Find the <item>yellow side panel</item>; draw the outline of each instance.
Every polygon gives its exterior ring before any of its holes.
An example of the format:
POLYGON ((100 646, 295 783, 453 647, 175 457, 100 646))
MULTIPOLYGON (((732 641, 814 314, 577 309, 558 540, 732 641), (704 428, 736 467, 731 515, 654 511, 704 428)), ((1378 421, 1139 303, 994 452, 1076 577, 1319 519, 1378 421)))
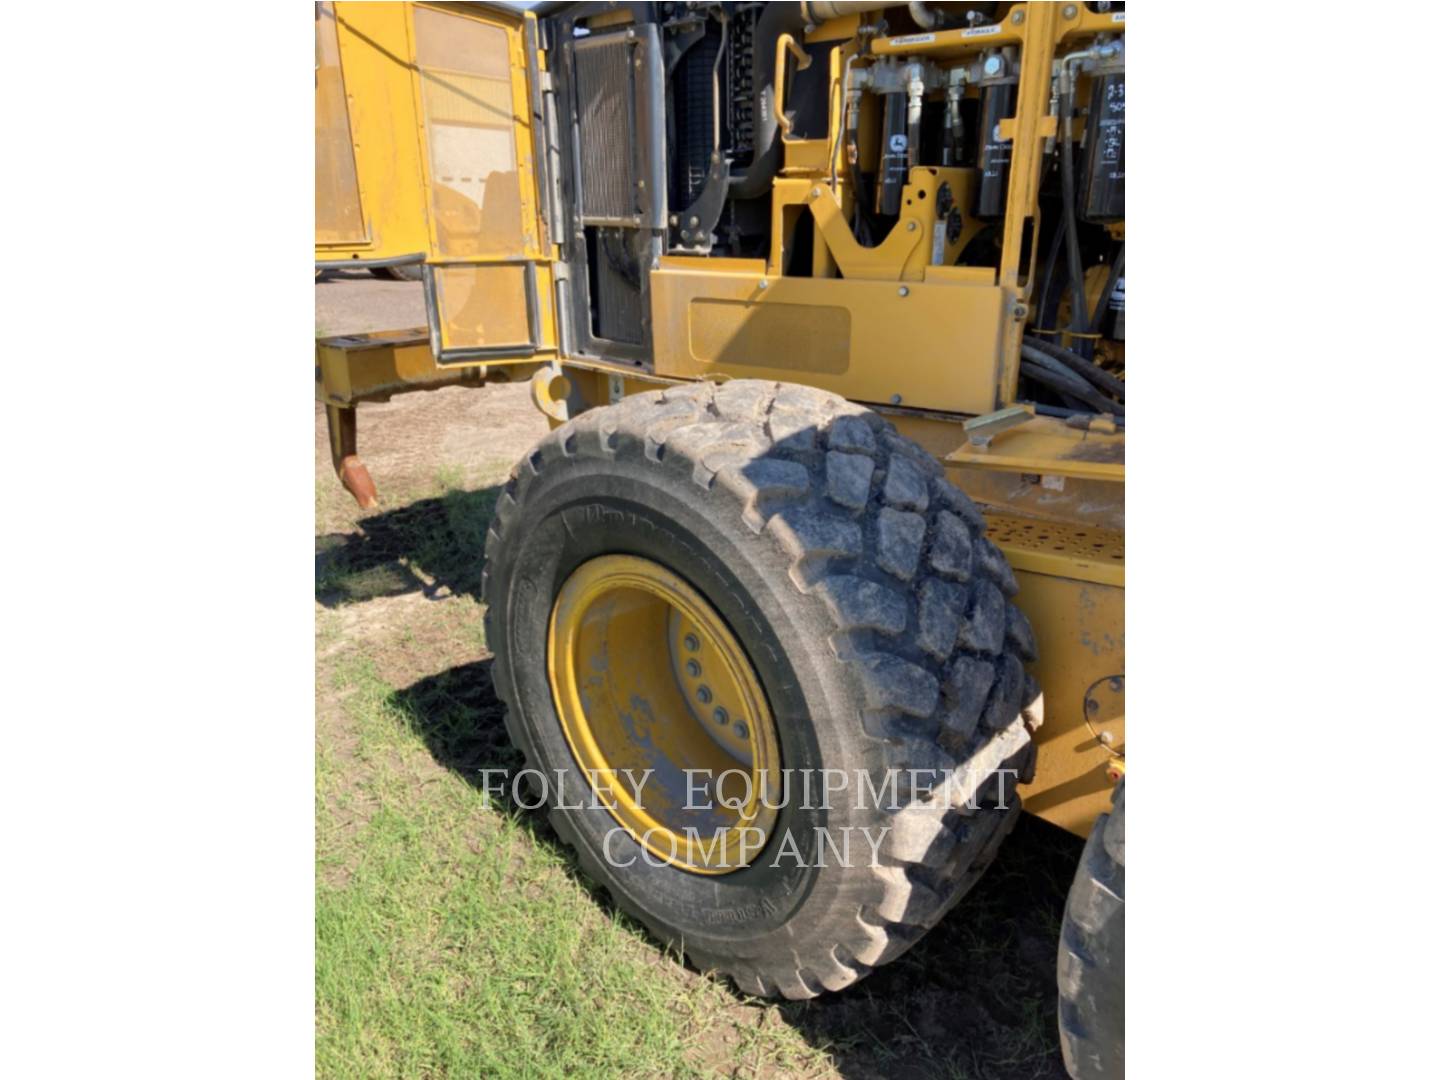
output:
POLYGON ((317 4, 316 34, 315 117, 315 236, 317 245, 336 243, 363 243, 366 238, 344 80, 342 74, 334 3, 317 4))
POLYGON ((515 133, 515 113, 510 65, 512 44, 505 27, 419 6, 414 11, 415 49, 426 129, 437 254, 442 259, 522 255, 525 245, 515 133))
POLYGON ((527 290, 524 265, 449 266, 436 268, 434 272, 439 310, 444 314, 444 340, 447 347, 455 349, 513 347, 519 348, 531 343, 531 331, 525 303, 496 304, 495 297, 525 297, 527 290))
POLYGON ((381 260, 425 254, 429 245, 428 210, 424 194, 415 91, 411 73, 407 5, 396 2, 340 2, 322 4, 317 22, 316 151, 316 261, 381 260))
POLYGON ((985 413, 995 408, 1004 294, 999 288, 948 282, 900 282, 765 276, 763 261, 665 258, 651 276, 656 375, 686 378, 716 374, 802 382, 855 400, 958 412, 985 413))

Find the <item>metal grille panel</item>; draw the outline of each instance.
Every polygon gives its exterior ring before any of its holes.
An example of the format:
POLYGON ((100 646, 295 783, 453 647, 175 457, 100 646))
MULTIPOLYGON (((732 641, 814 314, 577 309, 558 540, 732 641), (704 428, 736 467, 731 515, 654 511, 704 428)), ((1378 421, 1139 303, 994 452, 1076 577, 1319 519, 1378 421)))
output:
POLYGON ((632 59, 633 43, 623 37, 612 41, 599 41, 576 48, 575 63, 579 118, 581 214, 584 221, 634 222, 639 220, 635 183, 635 96, 632 59))

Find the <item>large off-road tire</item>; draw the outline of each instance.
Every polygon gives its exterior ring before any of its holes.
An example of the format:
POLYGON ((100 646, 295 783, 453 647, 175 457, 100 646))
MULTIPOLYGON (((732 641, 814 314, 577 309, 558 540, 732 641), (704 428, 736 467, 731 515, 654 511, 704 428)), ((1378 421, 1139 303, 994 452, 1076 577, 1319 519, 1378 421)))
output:
POLYGON ((1089 836, 1066 903, 1058 961, 1059 1023, 1063 1055, 1069 1073, 1078 1080, 1115 1080, 1124 1076, 1124 912, 1125 890, 1125 807, 1123 778, 1113 796, 1111 813, 1099 817, 1089 836))
POLYGON ((507 729, 531 767, 548 775, 576 768, 547 675, 547 627, 562 587, 578 566, 618 552, 670 568, 709 602, 740 641, 769 699, 785 770, 838 770, 851 781, 824 810, 792 793, 771 836, 794 836, 808 866, 771 856, 776 840, 741 870, 715 876, 650 861, 628 833, 617 843, 609 810, 550 792, 548 818, 590 876, 662 941, 678 946, 699 969, 725 973, 748 994, 804 998, 845 987, 904 952, 974 885, 1019 815, 1015 783, 1033 769, 1036 687, 1021 665, 1034 654, 1033 632, 1010 600, 1017 582, 1000 552, 984 535, 984 519, 930 455, 875 414, 831 394, 795 385, 741 380, 684 385, 591 410, 550 433, 515 467, 499 498, 487 544, 483 594, 496 689, 508 706, 507 729), (850 866, 815 849, 819 828, 856 830, 850 866), (913 770, 894 777, 891 795, 874 801, 855 778, 864 772, 879 792, 889 770, 913 770), (858 829, 879 839, 875 866, 858 829), (947 770, 955 786, 940 791, 947 770))

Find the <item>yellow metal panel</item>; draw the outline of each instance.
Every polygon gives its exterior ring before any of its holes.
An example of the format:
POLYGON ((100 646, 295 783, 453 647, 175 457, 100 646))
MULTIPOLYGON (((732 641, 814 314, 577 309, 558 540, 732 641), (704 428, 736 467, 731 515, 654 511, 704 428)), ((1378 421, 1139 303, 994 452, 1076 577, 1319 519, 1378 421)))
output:
POLYGON ((407 15, 403 3, 324 3, 317 24, 317 63, 325 59, 327 37, 333 34, 338 51, 339 67, 317 71, 317 122, 316 262, 394 259, 426 252, 429 237, 409 54, 407 15), (355 206, 342 195, 348 185, 343 176, 345 147, 356 182, 352 192, 362 219, 358 229, 353 218, 337 225, 355 206), (349 134, 338 131, 342 112, 349 134))
POLYGON ((526 32, 534 29, 533 17, 496 5, 407 4, 415 119, 422 148, 421 169, 429 214, 428 261, 431 265, 433 331, 442 362, 525 362, 537 351, 553 351, 556 339, 551 247, 542 239, 526 32), (465 353, 477 349, 494 350, 482 357, 465 353))
POLYGON ((435 268, 438 305, 444 319, 444 341, 448 348, 492 348, 506 346, 522 347, 532 342, 526 304, 496 303, 496 297, 526 296, 525 267, 519 264, 469 266, 461 265, 435 268))
POLYGON ((1013 568, 1119 587, 1124 585, 1124 532, 1093 526, 1080 526, 1051 521, 992 513, 987 516, 990 537, 1005 553, 1013 568))
POLYGON ((717 375, 799 381, 861 401, 896 403, 955 412, 981 413, 993 409, 999 342, 976 328, 999 326, 1005 296, 998 288, 972 285, 766 276, 761 261, 665 258, 651 275, 656 373, 663 376, 692 377, 717 375))
POLYGON ((317 4, 316 32, 315 167, 316 203, 315 234, 317 243, 363 243, 366 237, 344 82, 341 71, 339 44, 333 3, 317 4))
POLYGON ((524 253, 519 169, 515 141, 516 110, 510 73, 511 31, 490 22, 424 7, 414 8, 415 57, 419 75, 437 253, 440 258, 468 258, 489 255, 516 256, 524 253))

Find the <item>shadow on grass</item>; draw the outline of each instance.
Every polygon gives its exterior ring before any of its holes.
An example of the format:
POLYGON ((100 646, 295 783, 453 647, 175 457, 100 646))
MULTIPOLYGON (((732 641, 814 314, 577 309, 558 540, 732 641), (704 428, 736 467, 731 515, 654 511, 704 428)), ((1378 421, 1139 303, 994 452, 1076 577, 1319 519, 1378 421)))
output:
POLYGON ((455 490, 438 497, 424 499, 360 519, 358 532, 332 534, 316 537, 316 597, 324 605, 331 608, 419 591, 433 598, 449 593, 479 596, 486 535, 500 487, 470 491, 455 490))
MULTIPOLYGON (((971 1077, 989 1080, 1065 1080, 1056 1032, 1056 951, 1065 897, 1082 845, 1077 838, 1026 815, 986 876, 934 930, 902 957, 844 992, 778 1006, 784 1021, 830 1055, 838 1072, 850 1079, 971 1077)), ((396 693, 396 703, 436 760, 479 790, 484 769, 518 770, 523 763, 504 730, 504 707, 494 692, 489 659, 427 677, 396 693)), ((623 918, 602 890, 585 879, 569 851, 540 814, 510 810, 540 844, 562 853, 572 879, 591 892, 612 916, 623 918)))

